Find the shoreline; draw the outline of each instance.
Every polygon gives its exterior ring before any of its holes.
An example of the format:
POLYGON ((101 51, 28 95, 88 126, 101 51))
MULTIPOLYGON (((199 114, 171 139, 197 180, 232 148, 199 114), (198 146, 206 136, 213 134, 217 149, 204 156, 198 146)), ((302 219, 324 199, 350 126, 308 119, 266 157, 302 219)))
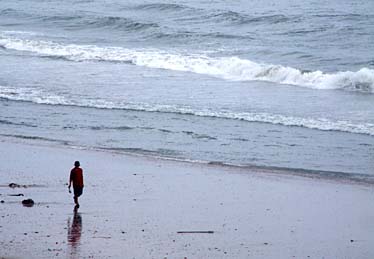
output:
POLYGON ((374 255, 371 219, 374 215, 374 209, 371 205, 374 196, 373 187, 287 175, 251 173, 221 167, 169 161, 89 150, 84 150, 2 141, 0 143, 0 174, 1 178, 0 197, 5 202, 0 204, 0 257, 15 258, 124 258, 213 258, 370 258, 374 255), (78 158, 84 170, 85 186, 78 213, 74 213, 72 197, 68 194, 66 184, 72 164, 78 158), (10 188, 5 185, 12 182, 23 185, 40 185, 27 188, 10 188), (30 208, 22 206, 21 201, 31 197, 36 204, 30 208), (20 193, 24 195, 20 197, 7 195, 20 193))
POLYGON ((282 176, 299 177, 319 180, 324 181, 330 181, 339 183, 365 185, 369 187, 374 185, 374 175, 366 174, 342 172, 300 168, 291 168, 275 166, 266 166, 253 164, 241 165, 236 165, 218 161, 201 161, 182 158, 162 156, 153 155, 144 153, 134 152, 119 149, 87 147, 81 146, 75 146, 67 144, 67 141, 59 140, 51 140, 47 138, 37 137, 22 137, 4 134, 0 135, 0 142, 11 142, 34 146, 39 146, 59 148, 63 149, 80 150, 108 153, 118 155, 148 159, 152 161, 168 161, 174 163, 184 163, 199 166, 205 166, 215 168, 221 168, 226 170, 239 171, 242 173, 251 173, 277 175, 282 176))

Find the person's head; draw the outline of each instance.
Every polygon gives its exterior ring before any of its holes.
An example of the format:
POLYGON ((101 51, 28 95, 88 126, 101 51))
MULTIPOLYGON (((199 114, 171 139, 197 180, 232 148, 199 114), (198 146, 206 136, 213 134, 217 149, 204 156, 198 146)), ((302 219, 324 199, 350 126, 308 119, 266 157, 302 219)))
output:
POLYGON ((80 162, 79 161, 75 161, 74 165, 75 167, 79 167, 80 166, 80 162))

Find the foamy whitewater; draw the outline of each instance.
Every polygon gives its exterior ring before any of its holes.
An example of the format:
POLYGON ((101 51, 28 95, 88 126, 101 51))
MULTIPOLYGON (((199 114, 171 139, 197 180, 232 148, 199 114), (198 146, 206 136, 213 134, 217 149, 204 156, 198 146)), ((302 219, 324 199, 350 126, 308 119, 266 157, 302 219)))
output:
POLYGON ((374 170, 374 27, 374 7, 369 1, 329 3, 310 1, 299 3, 290 1, 251 3, 240 1, 228 4, 224 2, 187 1, 182 4, 165 2, 97 1, 41 1, 16 2, 8 0, 0 2, 0 134, 4 136, 83 148, 92 148, 113 152, 133 153, 173 159, 240 166, 273 167, 289 170, 301 169, 306 174, 321 173, 334 176, 371 180, 374 170))
POLYGON ((328 74, 320 71, 304 72, 295 68, 276 65, 256 63, 249 60, 232 57, 211 58, 207 55, 201 54, 186 55, 178 53, 169 53, 164 51, 151 49, 129 49, 118 47, 100 47, 93 45, 77 45, 73 44, 65 45, 54 42, 46 41, 23 40, 16 38, 3 36, 0 40, 0 47, 11 50, 24 51, 50 57, 58 57, 77 62, 84 61, 94 61, 123 62, 146 67, 179 71, 188 72, 212 76, 228 80, 243 81, 252 81, 256 80, 314 88, 319 89, 343 89, 373 93, 374 91, 374 69, 363 68, 356 72, 348 71, 328 74))

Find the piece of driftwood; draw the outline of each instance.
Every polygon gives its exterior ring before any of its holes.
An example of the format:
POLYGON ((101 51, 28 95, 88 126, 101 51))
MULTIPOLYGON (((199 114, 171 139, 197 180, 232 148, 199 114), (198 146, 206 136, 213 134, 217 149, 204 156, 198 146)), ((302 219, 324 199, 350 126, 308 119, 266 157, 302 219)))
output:
POLYGON ((212 234, 215 232, 213 231, 179 231, 176 233, 181 234, 192 234, 197 233, 208 234, 212 234))

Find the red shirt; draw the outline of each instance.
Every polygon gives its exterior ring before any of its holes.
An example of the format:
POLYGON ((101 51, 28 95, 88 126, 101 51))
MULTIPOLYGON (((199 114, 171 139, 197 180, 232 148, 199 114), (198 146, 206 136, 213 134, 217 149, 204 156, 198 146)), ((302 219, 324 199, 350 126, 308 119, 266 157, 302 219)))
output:
POLYGON ((74 182, 73 183, 73 187, 83 187, 83 170, 81 168, 77 167, 76 167, 72 169, 70 175, 70 181, 74 182))

